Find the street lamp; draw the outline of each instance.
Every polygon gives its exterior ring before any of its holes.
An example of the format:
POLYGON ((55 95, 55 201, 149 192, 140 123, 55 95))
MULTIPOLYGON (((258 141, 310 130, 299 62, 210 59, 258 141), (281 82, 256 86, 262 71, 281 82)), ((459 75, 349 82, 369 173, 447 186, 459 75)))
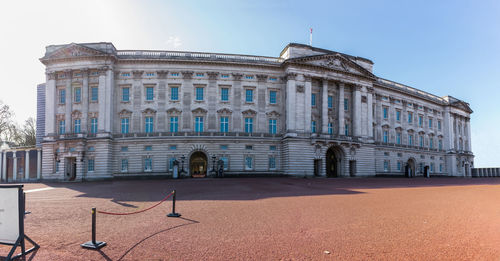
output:
POLYGON ((215 169, 216 165, 215 167, 216 156, 214 155, 212 156, 213 164, 212 173, 215 174, 216 170, 215 169))
POLYGON ((181 173, 185 173, 184 167, 184 163, 185 157, 183 154, 181 157, 181 173))

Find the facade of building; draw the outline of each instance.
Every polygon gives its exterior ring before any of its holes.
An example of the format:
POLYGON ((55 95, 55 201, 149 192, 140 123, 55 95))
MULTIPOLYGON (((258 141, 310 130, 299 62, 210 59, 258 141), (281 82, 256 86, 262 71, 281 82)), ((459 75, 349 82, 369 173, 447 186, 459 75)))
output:
POLYGON ((118 50, 110 43, 50 45, 41 61, 46 67, 45 100, 45 125, 42 144, 42 179, 77 180, 139 175, 171 175, 177 160, 184 176, 210 176, 217 162, 222 163, 226 175, 276 175, 346 177, 384 175, 421 175, 425 172, 433 175, 470 176, 474 157, 471 151, 470 118, 472 111, 467 103, 449 96, 439 97, 414 88, 375 76, 372 70, 373 62, 367 59, 300 44, 288 44, 278 57, 271 57, 195 52, 118 50))

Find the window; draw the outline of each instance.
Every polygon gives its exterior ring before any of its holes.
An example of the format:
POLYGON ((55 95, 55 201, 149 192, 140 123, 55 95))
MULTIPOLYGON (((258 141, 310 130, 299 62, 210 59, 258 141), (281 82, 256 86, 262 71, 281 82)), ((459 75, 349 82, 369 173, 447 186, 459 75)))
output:
POLYGON ((128 151, 128 147, 126 146, 122 146, 121 149, 122 152, 124 152, 128 151))
POLYGON ((413 136, 414 135, 410 134, 408 136, 408 145, 413 146, 413 136))
POLYGON ((396 120, 399 121, 401 120, 401 111, 397 110, 396 113, 396 120))
POLYGON ((269 119, 269 133, 272 134, 276 134, 277 132, 277 120, 275 119, 269 119))
POLYGON ((383 107, 383 118, 386 119, 388 118, 388 108, 387 107, 383 107))
POLYGON ((419 136, 419 143, 420 147, 423 147, 424 145, 424 137, 423 136, 419 136))
POLYGON ((311 106, 316 106, 316 94, 311 94, 311 106))
POLYGON ((431 119, 430 117, 428 121, 429 125, 428 127, 431 128, 433 127, 432 117, 431 119))
POLYGON ((74 122, 74 133, 80 133, 81 131, 81 119, 75 119, 74 122))
POLYGON ((344 132, 345 136, 347 136, 349 135, 349 124, 345 124, 345 134, 344 132))
POLYGON ((440 138, 438 141, 438 146, 439 150, 442 150, 442 141, 440 138))
POLYGON ((333 96, 328 96, 328 108, 331 109, 333 108, 333 96))
POLYGON ((434 163, 431 163, 430 166, 430 173, 433 173, 434 171, 434 163))
POLYGON ((204 77, 204 74, 202 73, 196 73, 196 77, 204 77))
POLYGON ((397 170, 400 171, 402 170, 402 165, 400 161, 398 161, 397 164, 397 170))
POLYGON ((227 74, 221 74, 221 78, 229 78, 229 75, 227 74))
POLYGON ((249 156, 248 155, 245 159, 245 170, 252 170, 253 168, 253 158, 249 156))
POLYGON ((275 77, 270 77, 269 80, 272 81, 277 81, 277 78, 275 77))
POLYGON ((153 131, 153 117, 145 117, 145 132, 148 133, 152 133, 153 131))
POLYGON ((151 77, 156 75, 155 74, 154 72, 147 72, 146 75, 147 76, 151 77))
POLYGON ((220 131, 225 133, 228 132, 229 122, 229 118, 227 117, 220 117, 220 131))
POLYGON ((91 146, 89 146, 88 149, 89 152, 95 151, 95 147, 91 146))
POLYGON ((59 92, 59 104, 65 104, 66 97, 64 96, 66 96, 65 91, 65 89, 60 89, 59 92))
POLYGON ((170 99, 173 101, 177 101, 179 100, 178 91, 178 87, 171 87, 170 90, 171 91, 170 94, 170 99))
POLYGON ((413 120, 413 113, 412 112, 408 112, 408 123, 410 123, 411 124, 413 120))
POLYGON ((276 158, 274 156, 270 156, 269 159, 268 165, 269 169, 276 169, 276 158))
POLYGON ((245 101, 248 103, 254 102, 253 101, 253 90, 251 89, 246 89, 246 97, 245 101))
POLYGON ((170 117, 170 132, 175 133, 179 132, 178 131, 178 118, 177 116, 174 116, 170 117))
POLYGON ((127 172, 128 170, 128 159, 122 159, 121 162, 121 172, 127 172))
POLYGON ((332 135, 333 133, 333 124, 332 123, 328 123, 328 134, 332 135))
POLYGON ((81 88, 77 87, 79 88, 75 88, 75 94, 74 99, 75 103, 80 103, 81 101, 81 88))
POLYGON ((388 131, 383 131, 383 141, 384 143, 388 143, 388 131))
POLYGON ((220 145, 220 149, 223 150, 227 150, 228 149, 228 145, 220 145))
POLYGON ((224 170, 228 170, 228 167, 229 163, 228 158, 224 156, 225 157, 220 157, 220 158, 223 162, 223 168, 224 170))
POLYGON ((176 77, 180 76, 179 75, 179 73, 171 73, 171 76, 176 77))
POLYGON ((203 87, 196 87, 196 100, 199 101, 203 101, 204 97, 204 91, 203 87))
POLYGON ((149 101, 153 101, 154 97, 154 87, 146 87, 146 100, 149 101))
POLYGON ((195 120, 195 132, 203 132, 203 117, 196 117, 195 120))
POLYGON ((276 151, 276 146, 275 145, 271 145, 270 147, 269 145, 269 150, 274 151, 276 151))
POLYGON ((247 150, 253 150, 253 146, 251 145, 246 145, 245 148, 247 150))
POLYGON ((248 133, 252 133, 253 131, 253 118, 249 117, 246 117, 245 120, 245 132, 248 133))
POLYGON ((399 146, 401 143, 401 133, 399 132, 397 133, 396 134, 396 142, 399 146))
POLYGON ((171 157, 169 160, 169 162, 168 166, 169 170, 173 170, 174 162, 176 159, 175 157, 171 157))
POLYGON ((441 173, 443 170, 443 165, 441 164, 439 164, 439 172, 441 173))
POLYGON ((125 87, 123 88, 122 89, 122 102, 129 102, 130 100, 130 89, 129 87, 125 87))
POLYGON ((429 141, 429 148, 432 149, 433 149, 433 138, 430 138, 429 141))
POLYGON ((98 100, 98 87, 91 87, 91 101, 93 102, 97 102, 98 100))
POLYGON ((228 101, 229 99, 229 88, 221 88, 221 101, 228 101))
POLYGON ((88 166, 87 170, 90 172, 94 171, 95 167, 95 164, 94 159, 88 159, 87 166, 88 164, 87 168, 88 166))
POLYGON ((344 110, 346 110, 347 111, 349 107, 349 100, 348 99, 344 99, 344 110))
POLYGON ((91 126, 90 133, 94 134, 97 133, 98 127, 98 123, 97 118, 91 118, 91 126))
POLYGON ((271 104, 276 104, 277 102, 277 92, 275 91, 270 91, 269 102, 271 104))
POLYGON ((144 171, 150 172, 151 170, 152 172, 152 161, 151 157, 145 157, 144 160, 144 171))
POLYGON ((247 79, 252 79, 255 77, 251 76, 248 75, 244 77, 247 79))
POLYGON ((441 122, 442 121, 438 120, 438 130, 441 130, 441 122))
MULTIPOLYGON (((130 75, 130 73, 122 73, 121 76, 124 77, 129 77, 130 75)), ((97 73, 97 72, 96 71, 96 73, 97 73)))
POLYGON ((170 145, 169 149, 172 150, 177 150, 177 145, 170 145))
POLYGON ((316 133, 316 121, 311 121, 311 131, 312 133, 316 133))
POLYGON ((144 149, 146 151, 152 151, 152 146, 145 146, 144 149))
POLYGON ((423 116, 419 115, 418 117, 418 121, 419 127, 422 127, 423 125, 423 116))
POLYGON ((65 134, 65 120, 60 120, 59 123, 59 134, 65 134))
POLYGON ((388 172, 389 170, 389 161, 385 160, 383 165, 384 169, 384 172, 388 172))
POLYGON ((419 163, 419 172, 422 173, 423 173, 423 163, 419 163))
POLYGON ((126 134, 129 133, 129 118, 121 118, 121 132, 122 134, 126 134))

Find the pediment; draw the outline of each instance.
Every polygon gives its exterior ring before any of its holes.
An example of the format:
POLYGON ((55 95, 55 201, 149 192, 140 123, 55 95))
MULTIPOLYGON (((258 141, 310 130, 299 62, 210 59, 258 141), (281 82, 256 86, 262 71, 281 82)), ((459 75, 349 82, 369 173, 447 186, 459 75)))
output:
POLYGON ((258 113, 257 112, 251 109, 248 109, 242 112, 242 114, 246 116, 254 116, 258 113))
POLYGON ((372 73, 367 70, 344 56, 338 53, 334 54, 317 55, 291 59, 291 62, 297 64, 310 65, 332 70, 353 74, 369 77, 375 77, 372 73))
POLYGON ((124 116, 131 115, 132 113, 132 111, 124 109, 120 111, 119 114, 120 116, 124 116))
POLYGON ((193 110, 192 111, 193 114, 206 114, 207 112, 207 110, 203 108, 199 107, 200 108, 197 108, 193 110))
POLYGON ((465 111, 469 113, 472 113, 472 111, 470 107, 466 102, 461 101, 457 101, 453 103, 452 102, 452 106, 457 108, 463 111, 465 111))
POLYGON ((276 111, 272 111, 265 114, 269 117, 278 117, 281 115, 276 111))
POLYGON ((44 57, 44 59, 57 59, 72 58, 90 56, 97 56, 103 55, 107 54, 103 52, 98 50, 81 45, 79 44, 73 43, 59 49, 44 57))
POLYGON ((229 109, 227 108, 224 108, 217 110, 217 113, 222 114, 230 114, 233 112, 229 109))
POLYGON ((168 114, 180 114, 182 111, 174 107, 169 109, 166 111, 168 114))
POLYGON ((145 113, 143 114, 155 114, 156 112, 157 111, 151 108, 147 108, 141 112, 145 113))

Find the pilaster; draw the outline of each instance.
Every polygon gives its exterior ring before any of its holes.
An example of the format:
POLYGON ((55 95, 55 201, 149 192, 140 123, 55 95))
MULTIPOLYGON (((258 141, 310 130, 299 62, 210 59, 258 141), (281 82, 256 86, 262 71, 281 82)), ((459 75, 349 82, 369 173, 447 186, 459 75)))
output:
POLYGON ((65 71, 66 77, 66 90, 65 111, 65 129, 66 133, 73 133, 72 124, 72 105, 73 101, 72 90, 72 72, 71 70, 67 70, 65 71))
POLYGON ((106 133, 111 133, 112 131, 112 115, 114 115, 114 111, 113 113, 114 108, 113 104, 114 98, 114 74, 112 68, 107 67, 106 74, 105 101, 104 99, 105 107, 105 114, 104 118, 105 122, 105 126, 104 129, 106 133))
POLYGON ((29 178, 30 173, 29 169, 30 169, 29 167, 30 163, 29 165, 30 159, 29 154, 29 150, 26 150, 25 153, 25 180, 28 180, 29 178))
POLYGON ((81 99, 82 105, 82 113, 81 126, 82 132, 86 132, 89 133, 90 131, 88 127, 89 121, 88 113, 89 109, 89 92, 88 87, 89 89, 88 80, 88 76, 89 70, 86 68, 81 71, 83 79, 82 82, 82 95, 81 99))
MULTIPOLYGON (((106 99, 106 83, 107 71, 107 67, 104 67, 99 69, 98 91, 98 97, 97 101, 99 110, 98 119, 98 131, 99 133, 106 132, 106 107, 107 107, 105 103, 106 99)), ((90 96, 89 99, 91 98, 90 96)))
POLYGON ((345 133, 345 127, 344 112, 345 114, 344 105, 344 83, 339 83, 338 92, 338 134, 340 135, 344 135, 345 133))
POLYGON ((328 116, 328 79, 324 78, 322 81, 322 108, 321 112, 322 118, 322 131, 320 131, 324 134, 327 134, 328 132, 328 121, 329 123, 328 116))
POLYGON ((40 180, 41 178, 41 168, 42 164, 41 160, 42 162, 41 151, 42 153, 41 149, 37 149, 37 179, 40 180))
POLYGON ((355 87, 354 85, 353 104, 353 136, 357 136, 357 137, 361 136, 361 86, 357 85, 355 87))
POLYGON ((16 156, 17 152, 15 151, 13 151, 13 181, 16 181, 17 179, 17 154, 16 156))
POLYGON ((296 100, 296 82, 295 82, 297 74, 295 73, 288 73, 286 77, 287 82, 286 91, 286 128, 287 132, 294 132, 296 128, 295 119, 296 114, 295 110, 296 106, 295 102, 296 100))
POLYGON ((373 138, 373 90, 368 90, 367 95, 367 120, 367 136, 373 138))
POLYGON ((45 132, 43 136, 47 136, 47 135, 56 133, 55 128, 56 123, 55 119, 56 97, 57 97, 56 90, 56 72, 46 72, 46 80, 47 82, 45 87, 46 89, 46 93, 45 98, 46 96, 45 115, 45 132))
MULTIPOLYGON (((311 132, 312 110, 311 99, 312 89, 311 76, 305 75, 304 74, 305 86, 305 93, 304 97, 305 101, 304 100, 305 105, 305 109, 304 126, 305 132, 311 132)), ((319 127, 317 122, 317 129, 317 133, 319 127)))
POLYGON ((7 152, 5 151, 4 151, 2 156, 2 160, 3 164, 2 165, 2 170, 1 168, 2 172, 2 177, 3 181, 7 181, 7 168, 6 170, 7 164, 7 160, 6 156, 7 152))

